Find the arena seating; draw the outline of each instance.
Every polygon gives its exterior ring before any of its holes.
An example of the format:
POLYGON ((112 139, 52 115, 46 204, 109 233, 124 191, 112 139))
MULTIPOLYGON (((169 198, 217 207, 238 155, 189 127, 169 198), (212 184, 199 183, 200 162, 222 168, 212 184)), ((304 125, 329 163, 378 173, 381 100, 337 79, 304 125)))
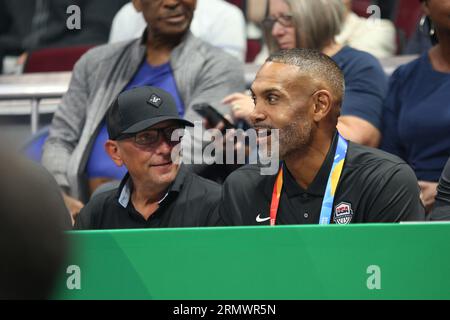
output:
POLYGON ((92 46, 85 46, 61 47, 55 48, 47 48, 34 51, 29 53, 27 60, 24 67, 24 73, 48 72, 71 71, 78 60, 85 52, 89 50, 92 46))

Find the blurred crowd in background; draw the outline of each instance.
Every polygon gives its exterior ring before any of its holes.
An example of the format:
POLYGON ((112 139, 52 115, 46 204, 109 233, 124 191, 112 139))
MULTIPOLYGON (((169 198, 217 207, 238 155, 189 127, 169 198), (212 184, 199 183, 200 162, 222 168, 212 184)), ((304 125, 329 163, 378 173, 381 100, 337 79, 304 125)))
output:
MULTIPOLYGON (((96 0, 92 1, 82 0, 37 0, 33 1, 19 0, 2 0, 0 15, 0 56, 3 62, 0 66, 4 73, 14 73, 22 71, 29 53, 49 48, 93 46, 109 42, 115 42, 140 36, 146 24, 141 14, 137 13, 130 2, 125 0, 96 0), (66 9, 73 5, 79 6, 81 14, 81 28, 76 30, 67 28, 67 20, 70 15, 66 9)), ((337 43, 347 44, 357 49, 365 50, 380 58, 403 54, 418 54, 431 47, 431 41, 420 30, 421 7, 419 1, 391 0, 374 1, 366 0, 343 0, 348 10, 342 31, 337 37, 337 43), (367 9, 372 5, 377 5, 379 9, 367 9), (375 28, 370 22, 375 22, 375 28)), ((268 0, 198 0, 196 16, 190 29, 201 38, 223 48, 246 62, 261 63, 267 54, 265 50, 263 20, 268 14, 268 0)))

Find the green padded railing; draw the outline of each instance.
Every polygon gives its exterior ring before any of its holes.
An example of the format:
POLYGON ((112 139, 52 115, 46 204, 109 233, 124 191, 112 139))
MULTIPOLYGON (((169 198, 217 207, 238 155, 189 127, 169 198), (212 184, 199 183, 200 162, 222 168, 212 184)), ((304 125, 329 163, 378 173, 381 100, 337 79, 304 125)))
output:
POLYGON ((426 224, 394 224, 303 226, 166 229, 68 232, 73 249, 58 285, 56 297, 64 299, 450 299, 450 223, 430 223, 426 224))

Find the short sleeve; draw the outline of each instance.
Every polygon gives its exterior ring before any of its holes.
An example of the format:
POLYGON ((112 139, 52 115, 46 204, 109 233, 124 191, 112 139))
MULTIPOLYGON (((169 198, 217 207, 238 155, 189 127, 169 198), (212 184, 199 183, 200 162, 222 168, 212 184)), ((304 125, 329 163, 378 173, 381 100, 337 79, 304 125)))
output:
POLYGON ((341 111, 343 116, 355 116, 363 119, 367 121, 377 128, 381 129, 382 110, 383 102, 387 89, 387 78, 379 62, 370 54, 362 54, 354 55, 349 59, 354 59, 354 61, 350 61, 347 66, 342 67, 344 74, 346 86, 344 100, 341 111))
POLYGON ((420 199, 420 191, 416 177, 411 168, 405 163, 395 165, 392 169, 386 171, 381 177, 377 185, 375 193, 369 196, 373 197, 372 204, 366 211, 370 214, 366 222, 390 222, 413 221, 425 221, 425 211, 420 199))

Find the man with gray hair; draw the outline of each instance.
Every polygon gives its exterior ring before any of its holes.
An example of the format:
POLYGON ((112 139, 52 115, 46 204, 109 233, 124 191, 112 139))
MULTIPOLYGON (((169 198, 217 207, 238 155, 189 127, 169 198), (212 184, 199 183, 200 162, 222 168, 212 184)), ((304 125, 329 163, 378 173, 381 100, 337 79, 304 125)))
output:
MULTIPOLYGON (((327 224, 331 223, 340 224, 371 222, 395 222, 413 220, 424 220, 424 209, 419 198, 419 188, 414 174, 410 167, 399 158, 382 151, 347 141, 335 130, 344 94, 344 79, 341 71, 334 61, 323 53, 308 49, 289 49, 272 54, 258 72, 251 88, 255 107, 250 117, 256 130, 279 130, 279 154, 281 162, 280 169, 276 175, 262 176, 257 166, 246 166, 232 173, 225 182, 221 206, 219 212, 226 225, 327 224)), ((277 146, 273 133, 265 138, 270 146, 277 146)))

